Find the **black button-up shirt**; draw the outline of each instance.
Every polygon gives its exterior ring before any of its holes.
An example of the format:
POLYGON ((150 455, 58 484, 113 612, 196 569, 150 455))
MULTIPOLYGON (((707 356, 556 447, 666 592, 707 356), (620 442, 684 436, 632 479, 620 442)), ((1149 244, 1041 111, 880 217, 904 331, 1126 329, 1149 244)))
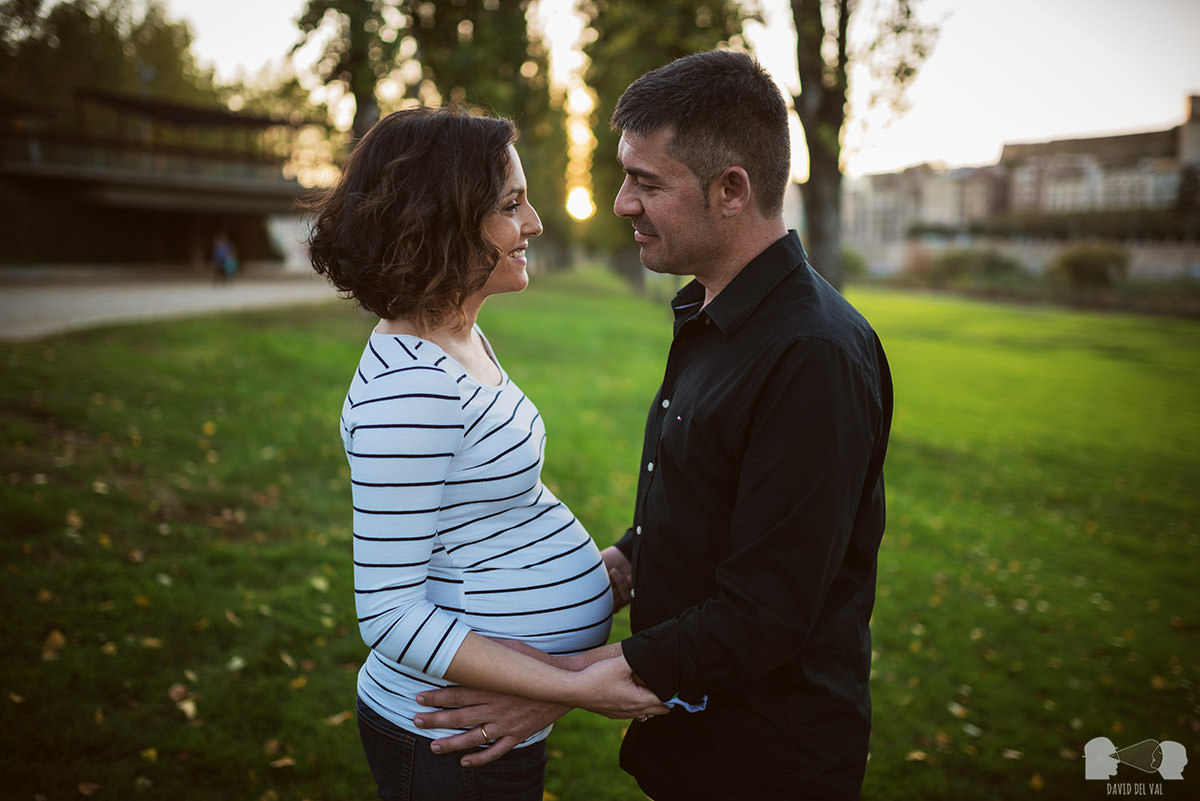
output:
POLYGON ((857 798, 865 764, 869 723, 870 617, 874 601, 877 553, 884 527, 883 465, 892 412, 892 383, 881 344, 868 323, 807 264, 799 239, 792 231, 750 262, 706 307, 703 287, 693 280, 674 299, 675 330, 662 384, 648 414, 633 525, 618 544, 633 562, 632 634, 622 649, 633 669, 662 699, 709 700, 703 712, 682 711, 632 725, 622 749, 622 763, 654 798, 857 798))

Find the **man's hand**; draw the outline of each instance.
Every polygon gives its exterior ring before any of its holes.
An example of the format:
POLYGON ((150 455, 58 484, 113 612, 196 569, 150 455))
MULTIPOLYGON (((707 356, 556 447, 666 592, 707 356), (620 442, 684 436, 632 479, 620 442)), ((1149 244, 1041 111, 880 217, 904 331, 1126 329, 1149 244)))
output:
POLYGON ((500 758, 526 739, 551 724, 571 708, 514 696, 464 687, 449 687, 422 693, 417 698, 419 704, 438 708, 435 712, 420 713, 414 718, 418 728, 469 728, 466 732, 435 740, 431 747, 435 753, 450 753, 479 748, 486 741, 492 742, 489 748, 464 755, 459 762, 465 767, 478 767, 500 758))
POLYGON ((629 604, 632 598, 632 567, 628 558, 616 546, 610 546, 601 551, 601 556, 607 569, 613 594, 614 606, 614 613, 629 604))

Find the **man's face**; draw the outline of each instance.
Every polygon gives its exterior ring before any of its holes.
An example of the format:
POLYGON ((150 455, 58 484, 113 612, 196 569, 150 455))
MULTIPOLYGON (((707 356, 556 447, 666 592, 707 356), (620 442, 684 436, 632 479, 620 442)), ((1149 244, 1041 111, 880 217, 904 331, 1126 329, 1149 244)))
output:
POLYGON ((669 155, 668 148, 674 130, 666 128, 643 137, 624 131, 618 146, 618 159, 626 174, 613 206, 615 214, 632 220, 635 238, 641 247, 640 260, 646 268, 659 273, 703 277, 717 254, 719 215, 706 205, 706 198, 696 178, 685 164, 669 155))

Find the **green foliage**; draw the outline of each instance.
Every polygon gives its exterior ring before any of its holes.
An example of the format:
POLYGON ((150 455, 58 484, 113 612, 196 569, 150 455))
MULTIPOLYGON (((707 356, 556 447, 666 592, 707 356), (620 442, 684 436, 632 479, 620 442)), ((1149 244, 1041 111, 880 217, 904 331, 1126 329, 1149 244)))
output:
MULTIPOLYGON (((128 0, 111 0, 105 4, 89 0, 70 0, 53 4, 42 14, 39 3, 10 3, 0 8, 0 29, 7 28, 0 65, 0 95, 57 111, 55 126, 69 131, 77 121, 74 109, 74 93, 81 88, 108 90, 201 104, 218 105, 219 97, 210 72, 200 68, 190 50, 193 35, 188 24, 170 20, 159 0, 150 0, 139 17, 128 0)), ((97 119, 88 120, 92 127, 101 124, 97 119)))
POLYGON ((565 211, 567 151, 565 116, 561 104, 552 103, 547 43, 531 36, 527 20, 529 0, 477 1, 459 4, 421 4, 414 23, 407 32, 416 41, 416 58, 420 60, 429 84, 433 85, 443 101, 475 106, 512 119, 520 129, 519 149, 525 164, 530 196, 542 220, 546 238, 565 238, 573 225, 565 211))
MULTIPOLYGON (((594 198, 601 211, 581 228, 587 245, 600 253, 636 249, 629 234, 628 223, 606 211, 615 197, 625 176, 616 159, 618 136, 610 130, 609 121, 617 101, 628 85, 643 74, 684 56, 713 49, 719 46, 742 45, 741 30, 746 15, 741 4, 732 0, 672 0, 650 4, 641 0, 588 0, 580 5, 595 33, 583 49, 589 60, 585 79, 599 100, 590 123, 597 142, 593 157, 592 173, 594 198)), ((620 258, 616 262, 626 276, 636 280, 641 270, 638 259, 620 258)))
POLYGON ((933 260, 931 273, 929 277, 932 284, 936 286, 959 283, 977 283, 984 284, 1011 279, 1020 279, 1024 272, 1021 264, 1018 260, 999 251, 988 249, 950 249, 938 254, 933 260))
POLYGON ((1126 277, 1131 257, 1127 249, 1113 242, 1095 241, 1086 241, 1068 245, 1061 249, 1047 268, 1047 277, 1052 280, 1063 281, 1076 288, 1090 288, 1109 287, 1122 283, 1126 277))
POLYGON ((813 261, 826 279, 839 288, 845 279, 839 258, 842 236, 841 204, 842 190, 841 144, 846 123, 852 75, 865 75, 876 88, 870 94, 868 108, 859 111, 865 116, 873 106, 886 104, 893 113, 904 111, 904 94, 931 51, 938 34, 937 26, 924 24, 914 12, 920 0, 885 0, 870 4, 816 0, 791 0, 790 5, 797 42, 797 65, 801 92, 792 99, 807 145, 810 177, 801 187, 806 213, 805 243, 813 261), (855 47, 853 41, 866 43, 855 47))
MULTIPOLYGON (((365 652, 354 625, 346 464, 337 433, 337 409, 372 322, 339 302, 321 306, 103 329, 0 347, 0 603, 4 603, 0 767, 10 796, 152 798, 339 799, 370 796, 372 788, 351 719, 355 669, 365 652)), ((855 288, 850 297, 878 329, 891 362, 898 398, 888 465, 889 512, 874 620, 874 731, 864 799, 983 801, 1031 797, 1061 801, 1085 797, 1082 744, 1103 734, 1122 747, 1147 738, 1174 739, 1196 752, 1200 638, 1193 574, 1200 547, 1195 489, 1200 480, 1200 409, 1194 402, 1194 377, 1200 369, 1196 323, 991 305, 948 298, 855 288)), ((546 479, 603 546, 629 521, 644 414, 661 375, 671 330, 668 310, 631 295, 612 274, 587 270, 538 278, 526 293, 489 300, 481 321, 508 371, 539 406, 548 428, 546 479)), ((551 735, 548 790, 561 801, 632 801, 643 797, 615 761, 623 724, 575 711, 551 735)), ((622 614, 613 637, 628 630, 622 614)))
POLYGON ((530 197, 539 211, 548 237, 565 237, 572 226, 565 212, 567 144, 563 110, 551 97, 547 44, 530 36, 527 18, 530 0, 496 0, 447 3, 371 0, 309 0, 298 23, 304 41, 333 20, 340 33, 329 39, 317 69, 325 81, 345 83, 356 100, 352 137, 357 140, 382 114, 411 103, 415 98, 427 104, 455 103, 511 118, 520 130, 519 148, 526 166, 530 197), (381 104, 377 90, 384 79, 403 85, 400 99, 381 104))
POLYGON ((293 51, 315 35, 328 18, 336 25, 336 33, 327 39, 322 57, 316 67, 326 82, 339 82, 345 85, 356 101, 352 135, 358 139, 379 119, 380 110, 376 94, 376 84, 393 71, 402 42, 395 23, 413 4, 407 2, 393 3, 380 0, 308 0, 297 24, 304 40, 294 46, 293 51))
POLYGON ((843 273, 847 281, 859 280, 867 276, 868 271, 867 262, 859 251, 848 245, 843 244, 841 251, 841 263, 843 273))
MULTIPOLYGON (((976 235, 1061 240, 1094 237, 1104 237, 1118 239, 1142 239, 1156 241, 1194 238, 1200 234, 1200 218, 1195 209, 1131 209, 1116 211, 1067 212, 1059 213, 1010 213, 971 222, 968 227, 969 232, 976 235)), ((910 234, 937 232, 933 226, 919 226, 910 234)), ((1184 185, 1181 189, 1181 202, 1183 198, 1184 185)))

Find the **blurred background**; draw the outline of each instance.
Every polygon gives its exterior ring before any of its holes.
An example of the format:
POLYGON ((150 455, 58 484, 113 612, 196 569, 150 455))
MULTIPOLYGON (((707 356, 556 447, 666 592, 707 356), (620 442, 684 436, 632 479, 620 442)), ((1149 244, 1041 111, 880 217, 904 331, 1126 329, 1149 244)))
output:
MULTIPOLYGON (((864 797, 873 801, 1088 799, 1131 793, 1195 799, 1197 777, 1175 782, 1125 761, 1113 782, 1087 780, 1085 744, 1105 738, 1123 754, 1178 741, 1200 765, 1200 608, 1195 591, 1200 511, 1200 335, 1200 1, 1176 0, 295 0, 0 0, 0 341, 0 390, 0 777, 10 798, 349 799, 371 792, 353 721, 354 677, 364 649, 354 621, 346 460, 336 428, 347 380, 374 320, 341 301, 307 263, 298 199, 333 180, 356 138, 383 114, 413 104, 454 102, 512 117, 543 234, 530 249, 531 289, 489 303, 480 319, 502 360, 548 421, 546 480, 604 547, 628 525, 644 416, 671 343, 666 297, 678 280, 644 272, 627 223, 610 212, 621 177, 607 120, 619 95, 640 73, 713 46, 750 50, 774 75, 792 107, 792 178, 785 211, 818 268, 862 310, 883 339, 898 390, 888 466, 888 520, 872 627, 874 728, 864 797), (219 255, 238 263, 213 281, 219 255)), ((645 797, 615 763, 624 724, 575 710, 554 727, 545 801, 639 801, 645 797)))
POLYGON ((840 287, 847 279, 884 280, 1013 294, 1045 292, 1048 275, 1058 288, 1168 281, 1176 297, 1200 277, 1200 56, 1192 33, 1200 27, 1200 4, 1186 0, 1150 0, 1144 3, 1022 0, 822 2, 678 0, 653 4, 613 0, 259 0, 6 0, 0 14, 0 266, 67 263, 208 266, 217 237, 229 235, 244 264, 307 271, 295 201, 305 188, 330 183, 353 140, 382 114, 411 104, 456 102, 510 116, 518 123, 534 201, 547 225, 533 257, 536 269, 556 269, 584 258, 602 260, 637 284, 644 279, 627 227, 609 212, 621 176, 607 119, 623 88, 641 73, 687 53, 719 46, 750 50, 771 71, 793 105, 793 176, 787 213, 823 274, 840 287), (1079 240, 1105 240, 1082 255, 1062 251, 1079 240))

